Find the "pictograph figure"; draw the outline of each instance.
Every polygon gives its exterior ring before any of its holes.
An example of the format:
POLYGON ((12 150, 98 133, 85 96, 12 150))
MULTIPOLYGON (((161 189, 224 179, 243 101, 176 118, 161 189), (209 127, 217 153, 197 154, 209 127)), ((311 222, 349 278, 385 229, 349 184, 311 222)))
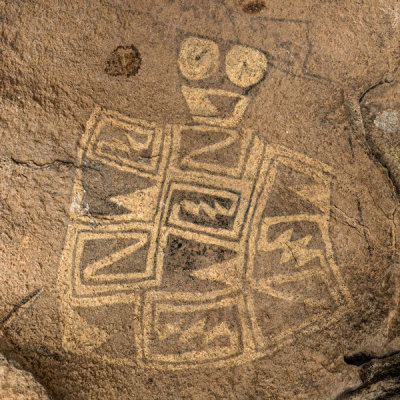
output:
POLYGON ((64 332, 63 346, 70 351, 117 362, 170 369, 192 368, 206 364, 218 366, 246 362, 266 355, 296 332, 318 327, 334 321, 350 298, 335 262, 329 235, 331 170, 328 166, 285 148, 267 145, 257 134, 241 127, 240 122, 251 100, 253 89, 267 77, 271 66, 265 52, 245 45, 182 34, 177 55, 182 94, 192 117, 192 123, 181 126, 170 121, 164 125, 125 116, 110 110, 95 108, 87 126, 78 155, 79 162, 73 196, 79 206, 71 208, 71 217, 59 274, 64 332), (126 320, 115 321, 116 315, 126 315, 126 320))

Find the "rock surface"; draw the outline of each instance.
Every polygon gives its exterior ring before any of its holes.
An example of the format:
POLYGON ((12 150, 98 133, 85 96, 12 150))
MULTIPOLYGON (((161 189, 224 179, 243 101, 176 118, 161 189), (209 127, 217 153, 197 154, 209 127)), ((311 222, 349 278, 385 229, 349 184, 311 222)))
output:
POLYGON ((44 388, 37 382, 31 374, 15 366, 15 364, 11 364, 0 354, 0 398, 6 400, 47 400, 49 399, 44 388))
POLYGON ((353 354, 389 354, 400 350, 400 291, 399 228, 400 155, 399 50, 400 10, 397 0, 345 1, 195 0, 81 0, 0 0, 0 322, 0 351, 29 369, 55 399, 334 399, 348 389, 369 384, 345 358, 353 354))
POLYGON ((349 389, 345 391, 336 398, 338 400, 350 399, 354 400, 377 399, 400 399, 400 352, 395 354, 378 357, 364 354, 358 354, 356 358, 361 359, 360 378, 362 382, 359 386, 353 389, 349 389))

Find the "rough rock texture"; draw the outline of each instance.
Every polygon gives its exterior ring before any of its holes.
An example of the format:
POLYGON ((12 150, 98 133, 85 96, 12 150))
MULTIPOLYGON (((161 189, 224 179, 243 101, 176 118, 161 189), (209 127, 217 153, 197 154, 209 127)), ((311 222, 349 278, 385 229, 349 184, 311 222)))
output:
MULTIPOLYGON (((393 354, 400 349, 399 169, 399 46, 400 10, 397 0, 346 1, 238 0, 81 0, 0 0, 0 330, 0 350, 31 372, 54 399, 332 399, 360 385, 377 385, 375 378, 359 376, 357 365, 345 361, 354 354, 393 354)), ((396 385, 383 374, 382 385, 396 385)))
POLYGON ((0 354, 0 398, 10 400, 49 400, 45 390, 34 378, 31 374, 19 368, 14 364, 11 364, 0 354))
POLYGON ((337 400, 344 399, 360 400, 371 399, 400 399, 400 360, 399 353, 378 357, 375 355, 370 355, 362 353, 348 357, 347 362, 356 365, 361 365, 359 373, 362 383, 355 388, 349 389, 345 391, 336 398, 337 400))

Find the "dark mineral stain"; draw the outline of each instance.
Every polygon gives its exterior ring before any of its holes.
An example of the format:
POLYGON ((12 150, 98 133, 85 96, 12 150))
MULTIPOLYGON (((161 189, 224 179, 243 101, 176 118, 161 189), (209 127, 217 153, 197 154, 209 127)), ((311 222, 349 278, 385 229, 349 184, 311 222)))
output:
POLYGON ((113 76, 117 76, 124 75, 128 77, 133 76, 137 74, 140 68, 141 64, 141 56, 138 50, 135 46, 132 45, 128 46, 118 46, 110 55, 107 60, 106 65, 105 71, 108 75, 113 76))
POLYGON ((250 14, 253 14, 261 12, 266 6, 264 1, 253 1, 248 3, 243 6, 243 11, 250 14))

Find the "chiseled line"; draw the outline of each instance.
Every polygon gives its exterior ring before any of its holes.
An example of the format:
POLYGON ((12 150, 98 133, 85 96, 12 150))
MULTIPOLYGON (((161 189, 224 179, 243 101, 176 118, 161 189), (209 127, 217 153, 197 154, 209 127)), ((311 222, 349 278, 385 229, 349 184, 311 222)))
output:
POLYGON ((8 314, 0 323, 0 329, 3 329, 9 326, 14 322, 21 317, 34 305, 41 295, 43 291, 43 288, 38 288, 31 293, 25 297, 16 305, 13 308, 8 314))

